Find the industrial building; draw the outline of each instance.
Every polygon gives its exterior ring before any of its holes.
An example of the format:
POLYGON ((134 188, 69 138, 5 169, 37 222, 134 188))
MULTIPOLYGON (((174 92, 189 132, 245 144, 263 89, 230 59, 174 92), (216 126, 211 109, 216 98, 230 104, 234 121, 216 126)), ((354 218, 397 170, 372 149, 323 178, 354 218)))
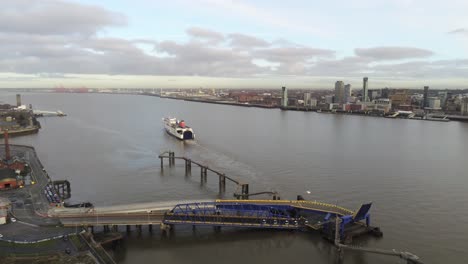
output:
POLYGON ((4 130, 5 152, 5 158, 0 160, 0 190, 7 189, 11 189, 16 188, 24 184, 22 174, 25 174, 29 172, 29 167, 25 161, 15 156, 11 158, 8 130, 4 130))
POLYGON ((9 189, 13 189, 18 187, 19 186, 17 178, 17 174, 16 174, 15 170, 7 168, 1 168, 0 171, 0 190, 9 189))

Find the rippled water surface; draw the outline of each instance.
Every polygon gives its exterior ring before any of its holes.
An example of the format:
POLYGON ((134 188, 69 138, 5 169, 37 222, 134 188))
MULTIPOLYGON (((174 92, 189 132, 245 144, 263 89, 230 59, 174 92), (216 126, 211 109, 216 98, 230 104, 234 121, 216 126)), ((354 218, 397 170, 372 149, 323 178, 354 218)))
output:
MULTIPOLYGON (((307 199, 323 200, 354 209, 364 202, 373 201, 372 222, 383 229, 384 239, 369 239, 356 242, 366 246, 410 251, 420 256, 427 263, 468 263, 468 147, 468 123, 451 122, 446 123, 298 112, 228 106, 179 101, 146 96, 86 94, 47 94, 25 93, 22 101, 42 110, 61 110, 69 115, 63 118, 41 118, 42 129, 39 134, 12 139, 13 143, 34 145, 53 179, 70 179, 73 200, 86 200, 102 206, 129 203, 218 198, 217 179, 208 175, 208 186, 200 186, 199 176, 195 170, 191 178, 185 178, 183 164, 172 170, 160 171, 157 155, 164 150, 174 150, 177 155, 185 155, 219 169, 229 175, 249 183, 251 192, 270 190, 279 191, 283 199, 294 199, 300 193, 307 199), (161 119, 165 116, 174 116, 185 119, 196 131, 197 142, 183 143, 165 134, 161 119)), ((134 231, 114 254, 120 263, 312 263, 338 263, 334 248, 316 235, 307 233, 259 231, 224 229, 219 234, 208 228, 190 229, 178 228, 173 238, 160 237, 159 232, 138 234, 134 231)), ((402 263, 395 258, 356 253, 345 253, 344 263, 402 263)), ((0 93, 0 100, 14 103, 14 93, 0 93)), ((228 185, 227 198, 231 198, 235 188, 228 185)))

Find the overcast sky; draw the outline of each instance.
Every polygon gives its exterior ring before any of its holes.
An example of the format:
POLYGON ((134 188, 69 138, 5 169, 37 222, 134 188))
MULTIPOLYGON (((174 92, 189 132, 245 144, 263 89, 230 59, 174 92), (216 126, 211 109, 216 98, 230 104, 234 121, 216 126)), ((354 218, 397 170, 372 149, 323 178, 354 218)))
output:
POLYGON ((0 88, 15 87, 78 87, 105 88, 109 87, 150 88, 182 87, 231 88, 277 88, 283 86, 294 88, 332 88, 336 80, 342 80, 356 88, 361 86, 362 77, 369 76, 370 88, 393 87, 420 87, 427 85, 436 88, 468 88, 468 0, 326 0, 257 1, 233 0, 74 0, 1 0, 0 5, 0 88))

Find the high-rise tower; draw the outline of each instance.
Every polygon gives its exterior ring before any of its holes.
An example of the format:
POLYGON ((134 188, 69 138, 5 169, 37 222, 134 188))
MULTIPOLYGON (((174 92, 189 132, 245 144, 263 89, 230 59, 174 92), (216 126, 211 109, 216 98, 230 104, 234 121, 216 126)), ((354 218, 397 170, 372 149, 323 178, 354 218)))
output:
POLYGON ((430 86, 424 86, 424 90, 423 99, 422 108, 424 109, 425 107, 429 107, 428 99, 429 87, 430 86))
POLYGON ((287 107, 288 105, 288 98, 287 89, 286 87, 282 87, 282 95, 281 106, 283 107, 287 107))
POLYGON ((337 81, 335 84, 335 94, 334 103, 343 103, 344 99, 345 92, 344 89, 344 85, 343 81, 337 81))
POLYGON ((17 107, 21 106, 22 102, 21 101, 21 95, 20 94, 16 94, 16 97, 17 107))
POLYGON ((362 100, 363 102, 367 102, 369 101, 368 94, 368 77, 364 77, 363 80, 363 89, 362 100))
POLYGON ((346 84, 344 87, 344 94, 343 103, 347 103, 351 100, 349 99, 351 96, 351 84, 346 84))

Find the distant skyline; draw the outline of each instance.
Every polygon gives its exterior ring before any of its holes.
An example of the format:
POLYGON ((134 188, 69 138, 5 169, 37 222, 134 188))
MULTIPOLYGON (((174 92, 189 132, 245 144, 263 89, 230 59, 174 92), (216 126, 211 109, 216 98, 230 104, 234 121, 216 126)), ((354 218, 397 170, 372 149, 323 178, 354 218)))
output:
POLYGON ((281 88, 333 88, 337 80, 352 84, 353 89, 362 88, 362 77, 369 76, 369 89, 386 87, 405 88, 421 88, 426 85, 432 88, 468 88, 468 1, 462 0, 437 1, 433 0, 399 0, 301 1, 185 0, 158 1, 144 0, 77 0, 73 1, 57 0, 8 0, 0 2, 0 88, 52 88, 56 87, 123 88, 281 88))

